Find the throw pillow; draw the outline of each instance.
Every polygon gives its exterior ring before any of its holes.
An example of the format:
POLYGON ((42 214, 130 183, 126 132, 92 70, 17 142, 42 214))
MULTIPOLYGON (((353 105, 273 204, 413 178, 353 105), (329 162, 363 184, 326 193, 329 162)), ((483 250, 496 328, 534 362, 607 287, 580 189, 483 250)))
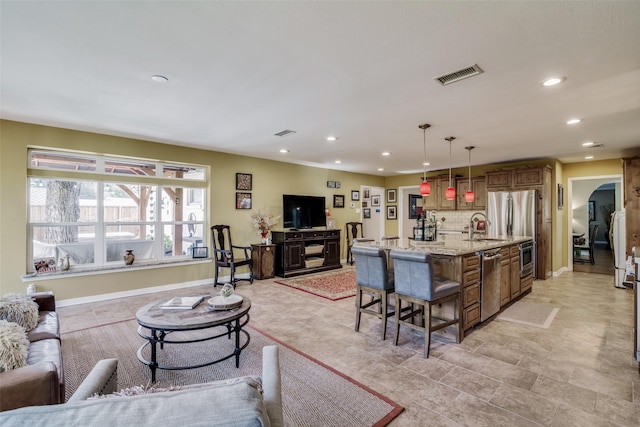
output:
POLYGON ((19 324, 28 331, 32 329, 38 324, 39 316, 38 304, 30 297, 24 294, 10 293, 0 298, 0 319, 19 324))
POLYGON ((24 328, 16 323, 0 320, 0 372, 6 371, 21 367, 26 366, 26 361, 28 356, 29 342, 24 328))

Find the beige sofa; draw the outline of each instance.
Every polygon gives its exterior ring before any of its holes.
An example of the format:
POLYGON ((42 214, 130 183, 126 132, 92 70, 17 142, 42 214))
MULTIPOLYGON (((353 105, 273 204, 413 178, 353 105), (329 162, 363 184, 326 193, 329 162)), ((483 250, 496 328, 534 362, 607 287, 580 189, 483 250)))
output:
POLYGON ((263 370, 261 378, 247 377, 181 387, 177 390, 127 396, 107 396, 116 390, 117 376, 117 360, 108 358, 98 363, 66 404, 28 407, 4 412, 0 415, 3 427, 28 425, 67 426, 71 425, 94 426, 112 425, 117 426, 160 426, 167 425, 246 426, 281 427, 283 424, 278 346, 263 347, 263 370), (88 399, 96 393, 108 395, 104 398, 88 399))

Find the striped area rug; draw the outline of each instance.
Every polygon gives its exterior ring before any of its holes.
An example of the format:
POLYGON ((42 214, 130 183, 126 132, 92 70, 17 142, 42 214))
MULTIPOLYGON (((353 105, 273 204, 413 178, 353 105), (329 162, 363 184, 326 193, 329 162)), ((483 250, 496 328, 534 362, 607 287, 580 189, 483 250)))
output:
MULTIPOLYGON (((283 413, 286 426, 385 426, 404 410, 401 406, 341 373, 254 328, 249 327, 250 343, 240 356, 240 368, 235 368, 235 357, 214 365, 190 370, 157 370, 156 383, 161 387, 177 386, 231 378, 247 375, 262 375, 262 347, 273 344, 280 346, 280 360, 282 380, 283 413)), ((106 325, 64 333, 62 339, 67 398, 73 393, 98 360, 105 358, 118 358, 118 389, 139 385, 147 385, 150 381, 150 370, 137 359, 136 352, 145 341, 137 334, 137 321, 127 320, 106 325)), ((216 359, 232 351, 234 340, 220 339, 185 345, 165 345, 164 350, 159 351, 158 363, 179 366, 193 365, 216 359)), ((171 339, 194 338, 199 332, 171 332, 171 339)), ((142 352, 149 358, 147 346, 142 352)))

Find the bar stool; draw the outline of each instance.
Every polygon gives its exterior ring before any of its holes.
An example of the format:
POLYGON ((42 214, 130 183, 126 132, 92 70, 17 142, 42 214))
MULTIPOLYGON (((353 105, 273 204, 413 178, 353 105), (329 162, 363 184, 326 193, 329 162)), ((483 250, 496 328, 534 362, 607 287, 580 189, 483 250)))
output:
POLYGON ((393 271, 388 270, 387 257, 384 248, 352 246, 352 252, 355 257, 357 293, 356 294, 356 316, 355 331, 358 332, 362 313, 373 315, 381 319, 383 323, 381 337, 385 341, 387 326, 387 320, 394 315, 394 310, 389 311, 388 296, 394 292, 394 284, 393 271), (364 303, 362 297, 365 292, 372 295, 371 301, 364 303), (369 307, 377 305, 375 310, 369 307))
POLYGON ((389 256, 393 259, 395 275, 395 345, 398 345, 399 330, 401 324, 416 330, 425 331, 424 357, 429 358, 431 333, 452 325, 457 325, 456 343, 461 342, 462 332, 462 307, 460 294, 461 288, 460 283, 451 280, 436 278, 433 274, 431 255, 427 253, 392 249, 389 256), (436 319, 437 323, 432 322, 432 306, 445 303, 451 301, 455 301, 454 320, 436 319), (411 304, 411 307, 402 307, 403 302, 411 304))

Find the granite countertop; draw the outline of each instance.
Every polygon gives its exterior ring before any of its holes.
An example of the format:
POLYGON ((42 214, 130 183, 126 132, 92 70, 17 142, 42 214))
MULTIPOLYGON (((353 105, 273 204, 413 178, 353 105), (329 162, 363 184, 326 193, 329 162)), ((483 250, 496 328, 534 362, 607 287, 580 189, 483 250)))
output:
POLYGON ((500 236, 489 238, 485 238, 476 235, 473 241, 469 241, 467 234, 447 234, 443 235, 438 235, 437 241, 417 241, 406 239, 399 241, 397 245, 386 245, 379 242, 371 242, 355 243, 354 246, 383 247, 391 249, 400 249, 412 251, 421 251, 441 255, 458 256, 501 247, 519 243, 526 241, 533 240, 533 237, 523 236, 500 236))

